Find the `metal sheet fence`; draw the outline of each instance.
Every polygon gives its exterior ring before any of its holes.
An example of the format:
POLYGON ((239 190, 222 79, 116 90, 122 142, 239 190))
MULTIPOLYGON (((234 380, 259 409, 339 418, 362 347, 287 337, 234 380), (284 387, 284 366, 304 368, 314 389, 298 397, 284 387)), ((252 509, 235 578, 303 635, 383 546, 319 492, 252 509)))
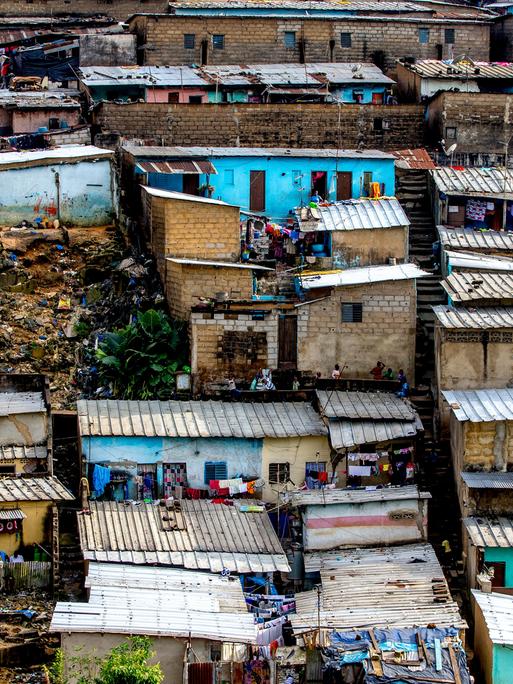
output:
POLYGON ((45 561, 29 561, 18 563, 4 563, 0 568, 0 586, 4 587, 8 592, 24 589, 43 588, 50 586, 51 580, 51 562, 45 561))

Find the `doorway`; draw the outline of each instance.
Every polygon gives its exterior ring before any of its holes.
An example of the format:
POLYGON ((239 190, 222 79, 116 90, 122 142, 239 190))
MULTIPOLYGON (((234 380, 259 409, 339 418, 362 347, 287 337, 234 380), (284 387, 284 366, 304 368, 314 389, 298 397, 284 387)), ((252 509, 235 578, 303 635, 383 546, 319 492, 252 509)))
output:
POLYGON ((323 171, 313 171, 311 174, 311 195, 313 195, 317 192, 323 199, 327 199, 327 192, 328 188, 327 183, 327 172, 323 171))
POLYGON ((183 174, 183 192, 192 195, 199 195, 199 175, 195 174, 183 174))
POLYGON ((249 210, 254 211, 261 212, 265 211, 265 171, 250 171, 250 187, 249 210))
POLYGON ((297 364, 297 316, 281 314, 279 317, 278 334, 278 362, 279 368, 296 368, 297 364))
POLYGON ((506 566, 506 562, 497 561, 493 562, 485 561, 485 565, 486 565, 488 569, 494 569, 494 576, 492 582, 492 588, 498 588, 505 587, 506 566))
POLYGON ((336 200, 339 201, 348 200, 352 198, 352 172, 337 172, 336 181, 337 181, 336 188, 336 200))

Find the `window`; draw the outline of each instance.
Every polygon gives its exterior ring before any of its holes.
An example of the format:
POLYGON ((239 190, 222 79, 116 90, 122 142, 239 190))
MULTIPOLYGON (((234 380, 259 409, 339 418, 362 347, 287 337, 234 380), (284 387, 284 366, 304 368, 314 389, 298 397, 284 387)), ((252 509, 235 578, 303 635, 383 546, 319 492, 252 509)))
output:
POLYGON ((8 475, 15 474, 15 466, 13 465, 11 466, 0 466, 0 475, 8 475))
POLYGON ((357 103, 361 103, 363 100, 364 94, 363 89, 353 89, 352 94, 352 100, 357 103))
POLYGON ((202 102, 202 96, 200 95, 192 95, 188 97, 188 102, 192 104, 201 104, 202 102))
POLYGON ((343 32, 340 35, 340 44, 342 48, 351 48, 352 46, 352 38, 351 33, 343 32))
POLYGON ((446 127, 445 131, 445 139, 448 140, 456 140, 457 134, 457 129, 454 127, 446 127))
POLYGON ((370 194, 371 184, 373 179, 373 175, 372 172, 365 171, 363 174, 363 195, 368 197, 370 194))
POLYGON ((285 31, 284 34, 284 44, 287 49, 294 49, 296 46, 296 32, 292 31, 285 31))
POLYGON ((425 44, 429 43, 429 33, 430 33, 428 28, 419 28, 418 32, 419 42, 421 44, 425 44))
POLYGON ((373 130, 376 131, 381 131, 388 130, 390 126, 389 121, 385 119, 379 118, 374 118, 373 125, 373 130))
POLYGON ((227 479, 227 463, 224 461, 207 461, 204 465, 204 484, 208 486, 211 480, 227 479))
POLYGON ((232 169, 225 169, 224 174, 224 181, 226 185, 234 185, 234 170, 232 169))
POLYGON ((315 489, 320 488, 321 485, 327 483, 326 462, 306 462, 305 467, 305 481, 308 489, 315 489))
POLYGON ((290 465, 287 461, 283 463, 269 463, 269 483, 286 483, 290 478, 290 465))
POLYGON ((195 47, 195 34, 184 34, 183 39, 184 37, 184 48, 187 49, 194 49, 195 47))
POLYGON ((363 307, 362 303, 341 303, 341 319, 343 323, 353 323, 362 322, 363 314, 363 307))
POLYGON ((172 93, 168 93, 168 103, 174 103, 172 104, 179 103, 179 93, 175 92, 170 92, 172 93))
POLYGON ((444 36, 444 40, 445 44, 454 44, 455 42, 455 29, 445 29, 444 36))
POLYGON ((292 173, 292 178, 293 186, 299 188, 301 187, 302 181, 302 171, 300 170, 293 170, 292 173))
POLYGON ((214 49, 218 49, 220 50, 224 49, 225 36, 222 34, 214 34, 212 37, 212 45, 214 49))

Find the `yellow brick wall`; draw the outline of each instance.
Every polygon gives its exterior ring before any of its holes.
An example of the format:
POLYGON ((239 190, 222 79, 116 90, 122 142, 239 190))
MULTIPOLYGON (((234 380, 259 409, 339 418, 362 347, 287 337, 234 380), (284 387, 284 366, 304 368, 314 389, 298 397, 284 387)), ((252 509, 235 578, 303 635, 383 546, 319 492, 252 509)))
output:
POLYGON ((466 423, 464 433, 465 437, 463 459, 463 470, 474 468, 488 470, 506 468, 508 464, 513 463, 513 421, 491 421, 479 423, 466 423))
POLYGON ((230 267, 220 267, 189 265, 166 261, 166 270, 165 289, 168 303, 172 315, 181 319, 187 319, 192 307, 200 303, 200 298, 211 298, 217 292, 227 292, 230 299, 251 299, 253 286, 253 272, 249 269, 242 269, 230 267))

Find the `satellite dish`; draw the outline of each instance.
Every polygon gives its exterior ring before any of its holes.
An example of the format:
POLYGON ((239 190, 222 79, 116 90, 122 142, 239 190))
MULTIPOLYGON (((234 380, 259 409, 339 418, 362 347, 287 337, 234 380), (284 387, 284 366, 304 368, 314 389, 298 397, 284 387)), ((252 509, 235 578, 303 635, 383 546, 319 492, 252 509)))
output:
POLYGON ((457 147, 457 143, 453 143, 446 151, 446 155, 449 156, 454 153, 457 147))
POLYGON ((353 65, 351 69, 354 74, 362 69, 362 65, 361 63, 357 63, 353 65))

